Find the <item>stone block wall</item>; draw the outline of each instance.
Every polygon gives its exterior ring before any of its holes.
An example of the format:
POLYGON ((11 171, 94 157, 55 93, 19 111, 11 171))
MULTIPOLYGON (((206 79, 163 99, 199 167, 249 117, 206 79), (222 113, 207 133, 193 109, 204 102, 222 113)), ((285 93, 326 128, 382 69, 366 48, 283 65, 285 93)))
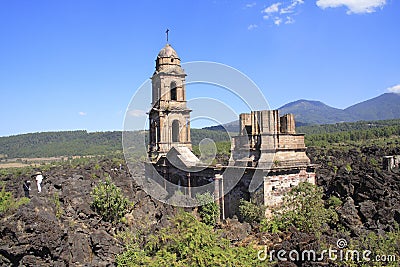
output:
POLYGON ((282 134, 280 135, 279 136, 279 141, 278 148, 297 149, 305 149, 304 136, 305 135, 299 134, 282 134))

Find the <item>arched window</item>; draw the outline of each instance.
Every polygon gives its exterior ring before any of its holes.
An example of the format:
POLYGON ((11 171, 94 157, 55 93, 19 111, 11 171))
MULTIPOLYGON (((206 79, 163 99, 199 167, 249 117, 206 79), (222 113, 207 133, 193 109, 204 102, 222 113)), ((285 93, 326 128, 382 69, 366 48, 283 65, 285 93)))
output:
POLYGON ((170 85, 170 92, 171 100, 175 100, 176 102, 177 98, 177 93, 176 82, 174 81, 172 81, 170 85))
POLYGON ((172 142, 179 142, 179 122, 178 120, 174 120, 172 123, 172 142))

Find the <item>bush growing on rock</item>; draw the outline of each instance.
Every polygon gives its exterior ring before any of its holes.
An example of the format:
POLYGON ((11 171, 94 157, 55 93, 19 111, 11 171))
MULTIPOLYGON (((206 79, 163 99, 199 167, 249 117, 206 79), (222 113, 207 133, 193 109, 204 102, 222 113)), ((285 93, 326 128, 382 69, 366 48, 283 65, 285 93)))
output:
POLYGON ((216 224, 217 218, 219 214, 219 209, 218 205, 214 202, 214 199, 212 195, 208 192, 207 192, 203 194, 197 194, 196 197, 197 200, 201 206, 199 208, 199 213, 202 220, 205 224, 210 225, 212 226, 216 224))
POLYGON ((257 249, 250 246, 232 246, 228 240, 223 238, 209 226, 199 221, 190 213, 182 212, 170 220, 171 222, 168 226, 153 234, 144 238, 142 242, 138 242, 137 238, 131 239, 131 242, 127 242, 125 252, 117 256, 116 261, 118 266, 174 266, 178 267, 185 266, 236 266, 240 267, 261 266, 268 266, 271 264, 267 261, 261 262, 257 257, 257 249))
MULTIPOLYGON (((285 231, 289 229, 289 227, 294 227, 303 232, 312 233, 319 235, 328 224, 335 224, 338 220, 338 216, 335 210, 336 206, 334 205, 326 209, 324 201, 322 198, 323 194, 322 188, 306 182, 304 182, 293 188, 284 198, 282 206, 277 210, 275 212, 272 218, 266 219, 262 221, 262 229, 265 231, 277 232, 278 230, 285 231)), ((338 205, 337 201, 333 201, 338 205)))
POLYGON ((128 211, 132 204, 123 194, 120 189, 116 185, 112 183, 110 178, 106 178, 105 182, 101 182, 96 186, 92 189, 91 195, 93 200, 92 202, 92 206, 95 211, 102 216, 105 221, 116 222, 120 220, 128 211))
POLYGON ((29 198, 23 197, 19 199, 15 199, 12 194, 13 193, 5 191, 5 184, 3 181, 0 185, 3 188, 0 192, 0 214, 5 214, 3 213, 11 212, 17 209, 22 205, 29 203, 29 198))
POLYGON ((370 231, 369 233, 362 236, 358 239, 354 239, 350 240, 349 247, 345 249, 347 250, 371 251, 370 260, 367 260, 362 258, 357 262, 352 259, 348 259, 346 262, 346 266, 354 267, 363 266, 361 267, 371 266, 371 261, 378 260, 374 262, 374 266, 383 266, 398 267, 400 256, 400 229, 398 224, 395 225, 395 230, 391 232, 385 232, 380 234, 370 231))
POLYGON ((264 217, 265 219, 265 206, 258 206, 251 202, 242 199, 240 200, 239 211, 240 215, 243 220, 244 221, 250 223, 256 222, 260 222, 264 217))

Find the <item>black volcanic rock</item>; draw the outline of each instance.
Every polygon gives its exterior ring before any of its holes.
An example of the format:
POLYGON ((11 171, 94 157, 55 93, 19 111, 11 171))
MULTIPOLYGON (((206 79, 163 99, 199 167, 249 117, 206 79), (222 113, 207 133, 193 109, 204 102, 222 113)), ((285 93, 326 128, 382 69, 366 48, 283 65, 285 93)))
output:
MULTIPOLYGON (((128 229, 130 227, 145 232, 149 232, 165 223, 167 217, 174 214, 173 208, 162 203, 153 200, 143 191, 136 184, 128 172, 121 170, 116 171, 110 160, 106 160, 98 163, 102 168, 96 168, 94 164, 82 167, 70 168, 59 166, 45 172, 46 178, 42 184, 42 191, 39 195, 36 190, 36 185, 32 184, 31 199, 30 203, 21 207, 13 215, 1 215, 0 234, 0 266, 115 266, 115 256, 123 250, 123 244, 115 236, 118 230, 128 229), (120 223, 114 225, 104 221, 90 208, 91 198, 90 193, 95 185, 109 174, 114 184, 120 187, 126 196, 135 203, 135 207, 130 214, 127 214, 127 225, 120 223), (55 202, 55 196, 59 199, 61 213, 58 217, 55 202), (96 174, 99 178, 94 178, 93 174, 96 174)), ((6 190, 13 192, 14 196, 23 197, 22 181, 30 177, 6 177, 2 180, 7 180, 6 190)))
POLYGON ((327 150, 313 148, 309 148, 307 152, 313 163, 321 165, 317 170, 317 183, 323 187, 328 197, 332 195, 339 197, 344 202, 338 212, 340 221, 351 230, 356 235, 360 229, 386 231, 389 229, 393 229, 395 221, 399 220, 400 198, 400 177, 399 173, 385 171, 380 168, 380 164, 375 166, 370 163, 370 159, 375 159, 376 162, 380 162, 383 155, 391 155, 398 152, 398 148, 382 148, 373 146, 350 150, 337 150, 333 149, 327 150), (351 171, 346 170, 346 166, 351 166, 351 171), (336 173, 332 170, 336 167, 338 169, 336 173))

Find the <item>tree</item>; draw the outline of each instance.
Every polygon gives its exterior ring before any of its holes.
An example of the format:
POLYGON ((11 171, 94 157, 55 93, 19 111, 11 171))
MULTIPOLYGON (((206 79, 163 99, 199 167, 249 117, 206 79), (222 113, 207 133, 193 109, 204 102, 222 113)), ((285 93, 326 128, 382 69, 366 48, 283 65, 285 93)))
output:
POLYGON ((219 209, 218 205, 214 202, 214 197, 208 192, 207 192, 203 194, 197 194, 196 197, 197 200, 200 205, 198 210, 201 218, 204 223, 208 225, 214 226, 216 223, 217 219, 219 215, 219 209))
POLYGON ((274 213, 273 217, 269 219, 265 219, 262 223, 262 227, 264 231, 278 231, 276 230, 286 231, 291 226, 293 226, 299 230, 309 233, 320 234, 329 223, 336 223, 338 220, 338 216, 335 210, 335 205, 326 208, 323 198, 322 200, 323 193, 321 188, 307 182, 304 182, 293 188, 284 198, 282 206, 277 210, 274 213))
POLYGON ((242 199, 240 200, 239 209, 239 213, 241 218, 245 221, 251 223, 256 222, 260 222, 264 217, 265 219, 265 206, 259 206, 254 204, 254 203, 242 199))
POLYGON ((133 205, 127 198, 122 195, 121 189, 111 182, 111 178, 107 178, 104 182, 99 183, 98 185, 94 187, 91 193, 92 199, 93 199, 92 204, 93 209, 102 216, 105 221, 115 222, 122 218, 128 211, 129 207, 133 205))
POLYGON ((270 264, 267 260, 263 262, 257 259, 257 250, 251 246, 239 247, 232 246, 228 240, 220 237, 218 233, 214 231, 212 227, 198 221, 192 214, 184 212, 180 212, 177 216, 171 219, 169 226, 163 228, 158 232, 147 237, 142 240, 141 244, 135 240, 126 244, 126 250, 121 254, 117 256, 116 261, 118 266, 148 266, 152 267, 165 266, 174 266, 178 267, 189 266, 211 267, 222 266, 248 267, 253 266, 267 266, 270 264))
POLYGON ((29 198, 23 197, 19 199, 15 199, 12 194, 11 192, 5 191, 5 183, 1 181, 0 185, 2 189, 0 192, 0 214, 11 212, 17 209, 22 205, 29 203, 29 198))

